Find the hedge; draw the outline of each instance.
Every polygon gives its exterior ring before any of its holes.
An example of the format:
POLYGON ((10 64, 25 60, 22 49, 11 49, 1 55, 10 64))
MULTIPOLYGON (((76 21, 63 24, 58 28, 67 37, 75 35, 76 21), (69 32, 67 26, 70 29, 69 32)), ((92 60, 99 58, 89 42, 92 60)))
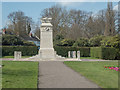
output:
POLYGON ((38 47, 36 46, 2 46, 2 56, 14 56, 14 51, 21 51, 22 52, 22 56, 29 56, 36 55, 38 52, 38 47))
POLYGON ((79 51, 80 49, 80 55, 83 57, 89 57, 90 55, 90 48, 88 47, 70 47, 58 46, 54 46, 54 48, 58 55, 60 55, 64 57, 68 57, 68 51, 79 51))
MULTIPOLYGON (((23 56, 29 56, 36 55, 38 52, 38 47, 36 46, 3 46, 2 49, 2 56, 13 56, 14 55, 14 51, 21 51, 23 56)), ((59 46, 55 46, 54 48, 58 55, 60 55, 64 57, 67 57, 68 55, 68 51, 76 51, 80 50, 81 53, 80 53, 82 57, 89 57, 90 55, 90 48, 88 47, 76 47, 78 48, 74 47, 67 47, 59 46)))
MULTIPOLYGON (((54 48, 58 55, 60 55, 64 57, 68 57, 68 51, 78 51, 80 50, 81 57, 91 57, 89 56, 94 57, 96 57, 102 59, 106 59, 113 60, 117 58, 119 56, 117 55, 118 51, 114 48, 110 47, 103 47, 105 48, 101 47, 90 47, 92 48, 88 47, 70 47, 58 46, 54 46, 54 48)), ((21 51, 23 56, 30 56, 38 54, 38 47, 36 46, 2 46, 2 56, 12 56, 14 55, 14 51, 21 51)))
POLYGON ((96 57, 102 59, 104 59, 109 60, 107 59, 111 60, 114 60, 116 57, 117 52, 115 48, 109 47, 91 47, 90 50, 90 56, 92 57, 96 57))

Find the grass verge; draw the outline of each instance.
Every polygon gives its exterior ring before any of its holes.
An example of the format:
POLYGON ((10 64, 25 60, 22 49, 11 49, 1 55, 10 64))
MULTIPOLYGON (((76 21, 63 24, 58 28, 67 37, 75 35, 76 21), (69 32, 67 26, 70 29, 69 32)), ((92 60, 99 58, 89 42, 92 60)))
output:
MULTIPOLYGON (((14 58, 14 56, 4 56, 1 58, 14 58)), ((30 56, 22 56, 22 58, 28 58, 32 56, 30 56)))
POLYGON ((2 88, 37 88, 38 71, 38 62, 27 62, 11 61, 3 61, 3 65, 4 65, 2 69, 2 88))
POLYGON ((98 59, 100 58, 92 57, 80 57, 80 59, 98 59))
MULTIPOLYGON (((80 57, 80 59, 97 59, 99 58, 91 57, 80 57)), ((4 56, 1 58, 14 58, 14 56, 4 56)), ((22 58, 28 58, 32 56, 30 56, 22 56, 22 58)))
POLYGON ((109 61, 105 62, 86 62, 88 61, 84 62, 66 61, 63 63, 65 64, 77 72, 84 76, 90 80, 94 82, 99 86, 103 88, 118 88, 118 72, 114 70, 106 69, 103 67, 106 65, 118 65, 118 62, 113 62, 111 61, 107 62, 109 61))

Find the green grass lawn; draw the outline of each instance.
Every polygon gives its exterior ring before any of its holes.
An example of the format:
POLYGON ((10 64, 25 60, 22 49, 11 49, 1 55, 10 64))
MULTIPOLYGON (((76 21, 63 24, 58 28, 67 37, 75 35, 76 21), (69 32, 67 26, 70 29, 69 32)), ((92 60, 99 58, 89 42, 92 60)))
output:
POLYGON ((88 61, 84 62, 70 61, 65 61, 64 64, 65 64, 77 72, 84 76, 90 80, 94 82, 99 86, 103 88, 118 88, 118 72, 114 70, 105 69, 104 66, 107 65, 118 65, 118 62, 113 62, 111 61, 107 62, 109 61, 105 62, 86 62, 88 61))
MULTIPOLYGON (((97 59, 99 58, 91 57, 80 57, 80 59, 97 59)), ((3 56, 5 57, 1 57, 4 58, 14 58, 14 56, 3 56)), ((22 56, 22 58, 28 58, 32 56, 30 56, 22 56)))
POLYGON ((80 57, 80 59, 97 59, 99 58, 93 57, 80 57))
POLYGON ((5 88, 37 88, 38 71, 38 62, 28 62, 12 61, 3 61, 3 66, 4 64, 2 71, 2 87, 5 88))
MULTIPOLYGON (((1 57, 4 58, 14 58, 14 56, 3 56, 5 57, 1 57)), ((22 56, 22 58, 28 58, 32 56, 30 56, 22 56)))

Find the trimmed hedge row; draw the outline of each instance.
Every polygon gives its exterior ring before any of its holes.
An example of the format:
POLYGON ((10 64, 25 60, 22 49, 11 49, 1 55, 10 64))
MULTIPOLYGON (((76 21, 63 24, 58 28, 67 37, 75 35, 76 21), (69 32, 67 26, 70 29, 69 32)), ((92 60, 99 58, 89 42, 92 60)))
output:
POLYGON ((102 58, 102 49, 98 47, 91 47, 90 50, 90 55, 91 57, 102 58))
POLYGON ((68 57, 68 51, 79 51, 80 49, 80 55, 83 57, 89 57, 90 55, 90 48, 88 47, 67 47, 59 46, 55 46, 54 48, 58 55, 60 55, 64 57, 68 57))
POLYGON ((106 59, 109 60, 107 59, 112 60, 116 59, 116 56, 117 52, 115 48, 109 47, 91 47, 90 52, 90 56, 92 57, 96 57, 102 59, 106 59))
POLYGON ((36 55, 38 52, 38 47, 36 46, 2 46, 2 56, 14 56, 14 51, 21 51, 22 52, 22 56, 29 56, 36 55))
MULTIPOLYGON (((105 48, 101 47, 90 47, 92 48, 88 47, 67 47, 59 46, 55 46, 54 48, 58 55, 60 55, 64 57, 68 57, 68 51, 80 51, 81 57, 91 57, 89 56, 94 57, 96 57, 102 59, 107 59, 111 60, 120 59, 120 55, 118 55, 119 53, 117 52, 119 51, 114 48, 108 47, 103 47, 105 48)), ((22 56, 32 56, 37 54, 38 52, 38 47, 36 46, 2 46, 2 56, 14 56, 14 51, 20 51, 22 52, 22 56)))

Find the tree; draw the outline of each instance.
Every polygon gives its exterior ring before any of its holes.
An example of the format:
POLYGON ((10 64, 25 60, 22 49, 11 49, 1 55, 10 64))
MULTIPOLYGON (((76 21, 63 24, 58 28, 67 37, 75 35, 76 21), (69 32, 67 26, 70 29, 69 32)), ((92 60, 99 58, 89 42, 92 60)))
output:
POLYGON ((102 46, 109 47, 114 47, 120 49, 119 46, 120 48, 120 35, 117 35, 113 36, 108 36, 104 37, 104 38, 101 42, 102 46))
POLYGON ((3 35, 2 38, 2 45, 23 45, 23 40, 20 38, 14 35, 3 35))
POLYGON ((57 41, 65 39, 64 38, 62 34, 58 34, 58 36, 57 34, 54 40, 57 41))
POLYGON ((68 24, 69 22, 69 27, 67 31, 67 38, 70 38, 76 40, 81 37, 86 37, 86 33, 85 35, 86 31, 86 26, 84 25, 86 25, 89 13, 84 12, 84 11, 79 10, 75 10, 73 9, 69 11, 69 19, 68 24))
POLYGON ((105 23, 105 10, 101 10, 96 14, 91 13, 93 12, 90 13, 88 19, 87 18, 87 23, 85 25, 85 32, 84 33, 86 34, 87 38, 89 38, 93 37, 97 35, 104 35, 105 23))
POLYGON ((90 38, 89 42, 90 46, 94 47, 98 46, 96 47, 101 46, 101 42, 104 37, 105 36, 95 36, 91 38, 90 38))
POLYGON ((36 45, 32 42, 30 42, 26 41, 15 35, 3 35, 2 38, 2 45, 9 45, 14 46, 18 45, 17 46, 19 45, 22 46, 20 45, 25 46, 34 46, 36 45))
POLYGON ((106 13, 106 17, 105 30, 104 35, 107 36, 113 36, 115 33, 115 16, 112 5, 112 2, 108 2, 108 5, 106 13))
POLYGON ((95 31, 96 29, 96 35, 104 35, 105 27, 105 18, 106 20, 105 16, 105 12, 107 11, 103 10, 100 10, 97 14, 95 18, 94 19, 95 31))
POLYGON ((89 46, 88 39, 86 38, 80 38, 76 40, 76 41, 73 45, 73 47, 84 47, 89 46))
POLYGON ((82 33, 83 33, 79 25, 77 24, 73 24, 70 29, 69 31, 68 29, 68 37, 67 38, 71 39, 76 40, 80 37, 82 37, 82 33))
POLYGON ((28 34, 29 34, 31 30, 31 26, 28 22, 27 27, 27 31, 26 29, 27 33, 28 34))
POLYGON ((35 32, 35 36, 38 36, 36 37, 40 39, 40 29, 39 25, 36 25, 35 32))
POLYGON ((94 26, 95 26, 94 21, 92 16, 90 16, 86 25, 86 29, 88 38, 90 38, 94 36, 95 31, 94 26))
POLYGON ((118 34, 120 34, 120 1, 118 4, 118 34))
POLYGON ((8 18, 10 22, 10 25, 8 26, 11 26, 13 30, 14 34, 19 36, 22 37, 28 36, 28 32, 29 33, 31 29, 30 25, 33 23, 32 18, 29 17, 24 15, 24 12, 20 11, 16 11, 18 12, 13 12, 8 15, 8 18))
POLYGON ((66 10, 66 8, 64 8, 58 5, 53 6, 50 8, 48 8, 44 9, 41 15, 43 17, 50 17, 52 18, 53 30, 54 39, 57 36, 55 35, 62 34, 64 38, 68 39, 72 39, 77 40, 79 38, 89 38, 93 37, 97 35, 114 35, 115 33, 115 14, 112 8, 112 3, 108 3, 108 9, 106 10, 101 10, 96 14, 91 13, 93 12, 87 12, 80 10, 76 10, 72 9, 70 10, 66 10))
POLYGON ((52 18, 52 22, 51 22, 53 26, 53 33, 54 39, 55 37, 59 32, 59 34, 63 34, 67 33, 64 31, 66 27, 68 24, 67 19, 68 21, 68 14, 66 9, 61 7, 62 6, 56 5, 54 6, 53 6, 50 8, 44 9, 42 12, 41 16, 44 17, 51 17, 52 18))
POLYGON ((50 8, 44 9, 42 13, 42 17, 51 17, 52 18, 52 22, 51 22, 53 26, 53 32, 54 34, 53 35, 55 36, 59 30, 59 26, 58 26, 60 21, 60 17, 61 7, 57 6, 53 6, 50 8))
POLYGON ((54 46, 62 46, 62 42, 61 42, 64 38, 62 34, 57 34, 53 41, 54 41, 54 46))
POLYGON ((64 46, 71 46, 76 42, 74 40, 70 39, 64 39, 61 41, 61 45, 64 46))

